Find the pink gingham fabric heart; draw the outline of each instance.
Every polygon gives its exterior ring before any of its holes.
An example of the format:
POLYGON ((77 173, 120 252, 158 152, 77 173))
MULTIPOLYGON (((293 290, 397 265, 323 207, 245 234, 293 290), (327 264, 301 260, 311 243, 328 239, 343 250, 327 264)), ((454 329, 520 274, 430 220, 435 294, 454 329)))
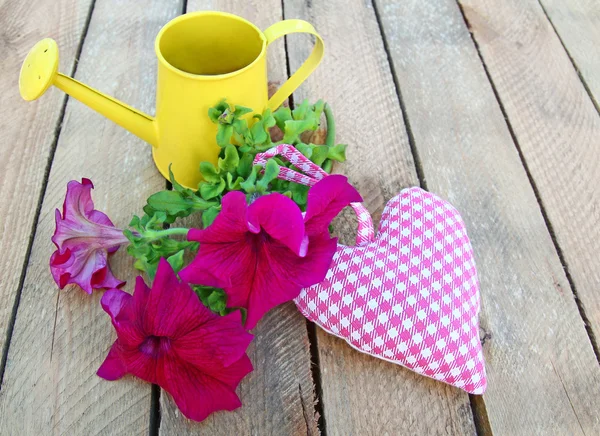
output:
MULTIPOLYGON (((446 201, 419 188, 408 188, 388 202, 383 212, 378 233, 375 238, 371 218, 362 205, 352 205, 359 217, 359 228, 356 246, 350 247, 339 244, 324 282, 302 290, 295 302, 302 314, 328 332, 344 339, 357 350, 403 366, 421 374, 460 388, 471 394, 483 394, 487 384, 479 333, 478 315, 480 310, 479 286, 472 248, 463 222, 457 210, 446 201)), ((292 148, 280 146, 254 161, 259 163, 276 154, 284 155, 309 176, 301 181, 293 170, 279 177, 310 185, 327 175, 292 148)))

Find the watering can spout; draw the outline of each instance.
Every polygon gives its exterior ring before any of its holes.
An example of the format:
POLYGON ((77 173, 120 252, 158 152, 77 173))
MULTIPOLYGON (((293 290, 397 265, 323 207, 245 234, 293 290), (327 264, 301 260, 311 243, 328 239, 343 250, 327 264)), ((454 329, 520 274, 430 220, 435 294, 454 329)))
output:
POLYGON ((25 100, 30 101, 39 98, 52 84, 69 95, 85 104, 155 147, 158 146, 156 123, 154 118, 96 90, 78 81, 58 72, 58 48, 56 42, 50 38, 46 38, 38 43, 31 49, 22 66, 19 81, 19 87, 21 95, 25 100))

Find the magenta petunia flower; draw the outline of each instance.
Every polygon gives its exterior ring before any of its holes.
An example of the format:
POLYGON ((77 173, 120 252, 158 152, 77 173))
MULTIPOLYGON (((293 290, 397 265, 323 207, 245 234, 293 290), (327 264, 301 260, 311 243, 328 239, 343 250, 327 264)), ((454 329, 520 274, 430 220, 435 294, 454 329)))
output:
POLYGON ((187 284, 180 283, 168 262, 161 258, 152 288, 148 288, 141 277, 137 278, 134 296, 115 288, 105 292, 101 301, 102 307, 110 315, 117 334, 117 339, 97 373, 101 377, 108 380, 116 380, 129 373, 146 381, 157 384, 173 396, 175 402, 185 416, 200 422, 213 412, 220 410, 233 410, 242 405, 235 391, 237 385, 254 368, 245 352, 253 336, 242 328, 240 311, 224 316, 216 315, 206 308, 187 284))
POLYGON ((90 295, 93 289, 118 287, 126 283, 115 278, 110 269, 108 262, 108 255, 116 251, 122 244, 129 243, 121 229, 116 228, 108 217, 103 213, 95 209, 91 196, 92 183, 89 179, 83 178, 81 183, 74 181, 70 181, 67 186, 67 191, 63 206, 62 217, 59 209, 55 210, 56 228, 52 240, 58 249, 50 257, 50 267, 53 278, 62 290, 68 284, 77 284, 90 295))
POLYGON ((260 197, 248 206, 243 192, 231 192, 225 195, 222 202, 222 209, 212 225, 203 230, 191 229, 187 239, 200 242, 199 252, 191 264, 180 272, 180 278, 191 283, 220 287, 226 290, 228 307, 243 307, 247 309, 246 328, 252 329, 267 311, 298 296, 301 289, 322 281, 325 277, 336 249, 337 239, 329 237, 328 227, 332 219, 349 203, 362 201, 361 197, 343 175, 332 175, 321 180, 310 189, 308 196, 307 210, 304 216, 298 206, 290 199, 278 193, 273 193, 260 197))

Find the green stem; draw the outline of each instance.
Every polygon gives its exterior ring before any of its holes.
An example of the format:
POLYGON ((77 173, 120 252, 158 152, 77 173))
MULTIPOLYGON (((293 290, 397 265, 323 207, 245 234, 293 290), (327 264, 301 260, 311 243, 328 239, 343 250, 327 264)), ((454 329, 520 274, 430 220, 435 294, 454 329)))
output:
POLYGON ((150 242, 161 238, 170 236, 175 235, 185 235, 189 232, 189 228, 168 228, 170 229, 158 230, 149 230, 145 231, 143 235, 145 239, 146 239, 150 242))
POLYGON ((326 102, 324 106, 324 111, 327 123, 327 134, 326 138, 325 143, 328 147, 333 147, 335 144, 335 122, 332 110, 330 106, 326 102))

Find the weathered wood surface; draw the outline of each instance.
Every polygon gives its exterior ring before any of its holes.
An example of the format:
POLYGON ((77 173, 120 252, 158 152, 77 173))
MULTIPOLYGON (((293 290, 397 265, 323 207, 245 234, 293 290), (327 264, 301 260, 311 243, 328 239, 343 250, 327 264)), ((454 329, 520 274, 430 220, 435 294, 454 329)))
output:
MULTIPOLYGON (((186 419, 179 411, 169 395, 163 391, 161 395, 161 416, 160 433, 166 435, 180 435, 204 433, 214 435, 266 435, 270 434, 295 435, 318 435, 314 404, 314 397, 309 346, 305 320, 291 302, 271 311, 252 332, 256 336, 247 353, 254 364, 254 371, 243 380, 238 390, 243 406, 236 411, 216 413, 200 424, 186 419)), ((241 2, 232 0, 194 0, 187 3, 187 11, 208 10, 217 10, 236 14, 254 23, 262 30, 282 19, 281 1, 277 0, 241 2)), ((281 39, 268 48, 269 79, 275 83, 283 83, 287 76, 284 41, 281 39)))
MULTIPOLYGON (((488 389, 484 397, 492 431, 498 434, 597 434, 600 429, 596 406, 600 403, 600 370, 568 282, 518 153, 457 4, 452 0, 438 0, 426 3, 412 1, 399 4, 390 0, 377 0, 399 85, 403 94, 408 117, 429 189, 450 200, 462 212, 473 244, 478 265, 483 305, 481 323, 488 376, 488 389)), ((493 26, 485 28, 484 41, 505 44, 494 53, 505 62, 501 68, 504 73, 509 69, 507 62, 518 58, 517 49, 508 48, 509 35, 502 39, 493 26)), ((530 105, 539 104, 542 95, 535 96, 535 84, 528 86, 524 70, 511 76, 511 88, 521 96, 530 97, 530 105)), ((546 47, 537 45, 522 59, 532 65, 536 53, 547 52, 546 47)), ((511 20, 523 15, 522 3, 515 3, 511 20)), ((498 7, 494 12, 491 3, 484 15, 498 17, 502 15, 498 7)), ((541 125, 529 118, 528 131, 534 134, 541 125)), ((522 108, 515 116, 522 120, 527 112, 522 108)), ((535 26, 521 23, 516 28, 527 29, 535 26)), ((511 29, 507 20, 497 28, 511 29)), ((477 38, 477 26, 471 22, 477 38)))
MULTIPOLYGON (((0 397, 0 434, 129 434, 149 434, 150 385, 130 377, 117 382, 108 382, 95 375, 116 336, 108 318, 98 303, 102 292, 96 292, 91 297, 74 287, 59 292, 50 275, 47 262, 54 247, 50 241, 54 228, 54 209, 61 206, 68 180, 88 177, 94 181, 96 188, 92 194, 96 207, 109 215, 117 226, 127 225, 132 214, 141 210, 147 196, 165 186, 165 181, 154 167, 148 145, 71 98, 67 106, 27 271, 0 397)), ((77 78, 145 111, 153 113, 156 63, 153 48, 153 40, 160 27, 180 12, 182 7, 180 0, 148 4, 144 1, 121 2, 108 0, 97 0, 76 73, 77 78)), ((112 263, 116 276, 129 280, 126 289, 131 291, 135 274, 130 256, 120 251, 112 263)), ((55 99, 60 90, 51 90, 49 98, 55 99)), ((44 21, 42 16, 33 22, 44 21)))
MULTIPOLYGON (((348 143, 348 162, 339 168, 361 192, 367 207, 377 222, 387 201, 405 187, 419 184, 400 107, 373 8, 368 2, 335 0, 306 2, 285 0, 284 5, 286 18, 301 18, 313 23, 325 40, 327 53, 322 65, 295 95, 295 100, 321 98, 330 103, 335 115, 339 142, 348 143)), ((411 372, 399 366, 364 355, 349 347, 346 342, 325 333, 317 328, 324 415, 327 435, 438 434, 471 434, 475 431, 467 394, 411 372)), ((295 69, 308 54, 307 38, 289 37, 288 52, 291 68, 295 69)), ((337 222, 337 228, 348 243, 354 239, 356 229, 349 214, 337 222)))
POLYGON ((600 3, 595 0, 539 0, 546 14, 554 27, 577 69, 588 87, 598 109, 600 109, 600 57, 597 50, 600 45, 600 3))
POLYGON ((597 188, 600 183, 600 118, 560 42, 537 1, 491 3, 464 1, 464 10, 505 109, 522 153, 532 177, 581 302, 596 338, 600 336, 600 239, 596 237, 600 223, 600 192, 597 188))
POLYGON ((0 2, 1 39, 0 48, 3 58, 0 68, 0 106, 2 110, 0 121, 0 194, 3 212, 0 223, 0 357, 5 347, 5 341, 35 218, 45 170, 55 136, 55 131, 65 99, 64 94, 56 92, 37 102, 26 104, 20 97, 18 87, 18 74, 22 63, 30 48, 40 39, 47 36, 53 37, 61 47, 61 68, 68 73, 72 71, 76 54, 92 0, 48 0, 36 2, 35 9, 25 2, 4 1, 0 2))
MULTIPOLYGON (((284 17, 310 20, 326 40, 326 60, 295 95, 295 100, 323 98, 331 104, 337 117, 338 142, 349 142, 348 163, 339 167, 359 189, 377 222, 386 202, 404 187, 419 184, 416 167, 428 189, 450 200, 462 212, 474 246, 482 288, 481 332, 487 364, 489 389, 472 412, 466 393, 359 353, 342 341, 316 329, 317 381, 322 389, 323 427, 328 435, 399 434, 474 434, 474 412, 478 434, 599 434, 600 369, 573 293, 575 287, 592 336, 600 333, 598 206, 598 63, 598 6, 589 0, 546 0, 508 1, 460 0, 466 23, 455 0, 393 2, 389 0, 361 0, 237 2, 230 0, 193 0, 186 10, 216 9, 242 15, 263 29, 284 17), (415 165, 392 73, 396 76, 416 159, 415 165), (466 24, 481 51, 480 60, 466 24), (376 12, 386 35, 382 40, 376 12), (495 84, 496 96, 483 66, 495 84)), ((5 209, 0 240, 0 345, 5 338, 40 194, 45 194, 26 274, 0 395, 0 434, 144 434, 157 431, 149 385, 129 377, 119 382, 107 382, 94 375, 116 335, 99 304, 100 292, 91 297, 74 288, 59 293, 48 271, 55 207, 60 207, 68 180, 89 177, 97 184, 93 195, 97 208, 108 213, 118 226, 126 225, 132 213, 139 212, 147 195, 165 187, 144 143, 72 99, 61 122, 62 93, 53 89, 37 103, 23 103, 17 93, 16 78, 25 53, 41 37, 52 36, 60 43, 62 72, 71 72, 91 1, 62 0, 33 7, 15 2, 0 3, 5 61, 0 68, 3 107, 0 194, 5 209), (58 122, 63 124, 46 189, 42 185, 58 122)), ((216 413, 199 425, 185 419, 164 391, 160 397, 160 434, 318 434, 306 323, 290 303, 271 312, 254 331, 256 338, 248 351, 256 369, 238 388, 244 406, 234 413, 216 413)), ((75 77, 153 114, 155 75, 154 37, 162 25, 186 8, 184 0, 157 2, 97 0, 75 77)), ((308 54, 313 42, 307 36, 288 37, 289 68, 294 71, 308 54)), ((269 49, 270 79, 282 83, 287 73, 283 39, 269 49)), ((130 281, 125 289, 131 291, 135 274, 130 257, 119 251, 113 261, 115 274, 130 281)), ((351 212, 335 223, 344 241, 351 242, 356 228, 351 212)))

